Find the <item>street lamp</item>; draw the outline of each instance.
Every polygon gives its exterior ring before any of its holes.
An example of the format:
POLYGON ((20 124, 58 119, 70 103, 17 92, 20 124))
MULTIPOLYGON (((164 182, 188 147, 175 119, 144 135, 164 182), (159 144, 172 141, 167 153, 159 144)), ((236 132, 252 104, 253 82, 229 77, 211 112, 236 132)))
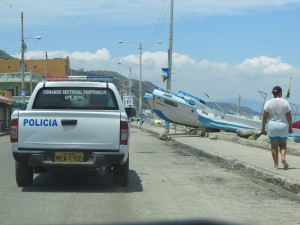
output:
POLYGON ((143 45, 148 44, 156 43, 161 45, 162 41, 157 41, 145 43, 139 42, 130 42, 123 40, 121 40, 117 42, 120 44, 124 44, 127 43, 139 45, 139 65, 140 63, 139 70, 140 75, 139 84, 139 126, 141 129, 142 125, 142 53, 143 45))
POLYGON ((25 39, 29 39, 31 38, 39 40, 43 37, 39 36, 28 37, 24 38, 23 23, 23 12, 21 12, 21 71, 22 83, 21 100, 22 103, 25 103, 25 86, 24 69, 24 53, 26 49, 26 45, 24 41, 25 39))

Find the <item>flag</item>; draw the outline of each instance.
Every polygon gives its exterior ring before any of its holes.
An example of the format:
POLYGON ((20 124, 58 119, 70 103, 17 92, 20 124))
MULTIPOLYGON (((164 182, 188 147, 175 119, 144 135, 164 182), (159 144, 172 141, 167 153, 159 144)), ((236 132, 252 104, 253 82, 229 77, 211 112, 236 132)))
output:
POLYGON ((162 81, 165 82, 163 81, 167 80, 168 76, 168 68, 162 68, 163 75, 162 76, 162 81))
POLYGON ((286 93, 286 99, 290 98, 290 82, 286 93))

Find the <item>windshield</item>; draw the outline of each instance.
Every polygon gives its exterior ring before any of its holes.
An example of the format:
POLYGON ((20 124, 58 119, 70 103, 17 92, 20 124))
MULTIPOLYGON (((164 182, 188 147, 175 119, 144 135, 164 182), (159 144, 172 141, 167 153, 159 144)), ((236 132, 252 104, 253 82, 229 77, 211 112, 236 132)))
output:
POLYGON ((47 87, 40 89, 33 104, 33 109, 69 109, 92 110, 114 110, 118 109, 118 107, 114 93, 110 89, 106 88, 99 88, 77 87, 47 87))
POLYGON ((0 225, 48 225, 129 224, 142 225, 147 222, 180 221, 176 224, 192 224, 181 220, 205 219, 235 222, 250 225, 300 225, 300 165, 300 0, 73 0, 0 0, 0 96, 10 99, 0 101, 0 142, 0 225), (273 116, 265 110, 269 100, 273 99, 272 89, 277 86, 281 87, 281 99, 284 103, 276 111, 281 113, 280 120, 272 121, 273 116))

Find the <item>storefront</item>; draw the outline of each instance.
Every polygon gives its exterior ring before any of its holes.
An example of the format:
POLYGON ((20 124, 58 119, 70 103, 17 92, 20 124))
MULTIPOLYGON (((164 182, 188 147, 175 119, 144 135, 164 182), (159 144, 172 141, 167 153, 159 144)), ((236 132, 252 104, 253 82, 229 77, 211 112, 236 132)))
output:
POLYGON ((23 104, 21 96, 24 96, 25 103, 27 102, 31 94, 37 83, 43 80, 40 76, 35 74, 26 72, 22 80, 22 75, 19 71, 14 73, 0 73, 0 131, 4 131, 4 130, 9 128, 10 124, 11 115, 14 109, 21 109, 23 104), (22 82, 25 88, 22 92, 22 82))
POLYGON ((11 115, 12 111, 12 107, 15 102, 14 100, 1 96, 0 97, 0 131, 4 131, 9 128, 10 124, 11 115))
POLYGON ((11 98, 17 101, 17 102, 20 101, 22 95, 25 96, 25 99, 29 99, 30 96, 37 83, 43 81, 42 77, 38 75, 31 73, 24 73, 24 78, 22 81, 22 75, 19 71, 14 73, 0 73, 0 95, 4 96, 7 98, 11 98), (22 92, 22 84, 24 81, 24 86, 25 88, 22 92))

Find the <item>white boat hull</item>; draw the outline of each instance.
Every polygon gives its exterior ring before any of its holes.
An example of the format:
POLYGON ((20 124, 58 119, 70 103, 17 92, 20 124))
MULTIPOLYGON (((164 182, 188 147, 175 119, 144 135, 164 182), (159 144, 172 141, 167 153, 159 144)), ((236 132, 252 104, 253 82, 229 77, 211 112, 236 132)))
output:
POLYGON ((199 123, 197 110, 195 106, 188 105, 183 99, 175 95, 156 89, 154 89, 152 93, 153 97, 152 100, 148 95, 146 99, 149 105, 158 116, 162 119, 170 123, 199 128, 199 123))
POLYGON ((210 127, 211 128, 230 131, 235 132, 239 129, 255 129, 260 130, 261 128, 261 121, 233 115, 223 113, 210 108, 207 108, 203 109, 199 109, 197 110, 199 118, 199 122, 204 126, 210 127))

